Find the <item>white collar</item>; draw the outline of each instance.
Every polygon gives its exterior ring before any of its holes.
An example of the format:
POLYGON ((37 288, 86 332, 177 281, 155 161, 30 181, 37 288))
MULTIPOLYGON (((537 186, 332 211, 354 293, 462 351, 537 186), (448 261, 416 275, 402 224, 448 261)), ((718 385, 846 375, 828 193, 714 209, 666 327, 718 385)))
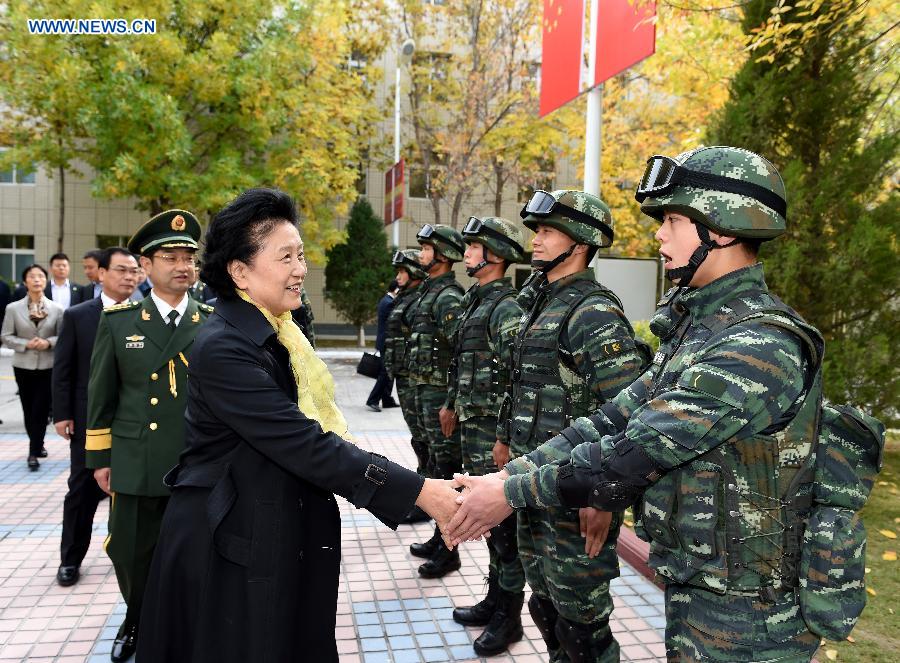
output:
POLYGON ((174 310, 178 313, 176 320, 176 325, 179 323, 181 318, 186 310, 189 301, 189 297, 187 293, 185 293, 182 300, 177 306, 173 307, 156 295, 154 290, 151 289, 150 296, 153 302, 156 306, 163 319, 167 325, 169 321, 168 316, 171 311, 174 310))
MULTIPOLYGON (((109 296, 101 290, 100 297, 102 304, 102 306, 104 309, 124 302, 118 302, 109 296)), ((129 301, 127 298, 125 302, 129 301)))

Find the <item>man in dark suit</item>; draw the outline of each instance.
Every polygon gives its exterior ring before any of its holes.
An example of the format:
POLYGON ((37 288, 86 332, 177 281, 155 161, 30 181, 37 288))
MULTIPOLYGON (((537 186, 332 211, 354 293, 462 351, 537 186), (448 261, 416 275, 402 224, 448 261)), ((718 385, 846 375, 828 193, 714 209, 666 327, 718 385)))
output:
POLYGON ((377 321, 376 350, 382 358, 380 371, 375 384, 367 399, 366 405, 370 410, 378 412, 383 408, 397 407, 398 405, 392 396, 393 386, 393 380, 387 373, 383 360, 385 348, 385 341, 387 326, 387 321, 395 302, 398 286, 396 281, 392 281, 389 286, 388 291, 377 304, 377 321))
POLYGON ((85 468, 85 444, 90 361, 102 309, 127 301, 135 288, 137 279, 137 262, 126 249, 114 247, 104 251, 99 262, 99 277, 104 285, 100 296, 68 308, 65 312, 54 355, 53 380, 53 413, 56 431, 70 442, 71 465, 64 505, 61 547, 61 564, 57 573, 57 582, 64 587, 78 582, 80 565, 89 548, 94 516, 98 503, 105 495, 94 479, 93 470, 85 468))
MULTIPOLYGON (((70 262, 68 256, 63 253, 57 253, 50 257, 50 274, 45 289, 45 296, 61 306, 64 310, 83 301, 82 286, 69 281, 70 269, 70 262)), ((12 295, 12 302, 24 298, 26 291, 25 284, 20 284, 12 295)))
POLYGON ((99 277, 99 264, 103 254, 103 250, 99 249, 93 249, 86 252, 83 257, 82 265, 88 284, 82 287, 82 293, 80 301, 87 301, 99 296, 102 288, 99 277))

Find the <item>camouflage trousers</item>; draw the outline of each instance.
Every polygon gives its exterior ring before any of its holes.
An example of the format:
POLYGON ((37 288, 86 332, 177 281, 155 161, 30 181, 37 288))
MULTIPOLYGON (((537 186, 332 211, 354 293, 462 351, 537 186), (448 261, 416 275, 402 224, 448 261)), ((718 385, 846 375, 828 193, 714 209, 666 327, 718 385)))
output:
POLYGON ((419 417, 416 405, 416 385, 411 384, 408 376, 396 375, 395 380, 402 413, 411 435, 411 444, 417 460, 417 472, 425 477, 428 463, 428 439, 419 417))
POLYGON ((820 644, 820 638, 809 631, 800 613, 794 592, 783 593, 772 603, 753 597, 739 596, 731 594, 721 595, 699 588, 669 583, 665 589, 667 662, 672 663, 719 662, 809 663, 820 644))
MULTIPOLYGON (((489 553, 489 566, 491 575, 498 578, 500 588, 507 592, 518 593, 523 591, 525 584, 525 574, 518 552, 516 517, 514 513, 491 531, 491 535, 486 541, 489 553)), ((473 417, 459 423, 462 452, 463 470, 473 475, 479 476, 498 471, 493 459, 492 451, 496 438, 496 417, 473 417)))
POLYGON ((428 476, 432 478, 452 479, 452 473, 461 471, 461 451, 459 426, 449 438, 444 436, 440 428, 439 411, 445 402, 447 394, 446 387, 424 384, 417 384, 416 388, 416 407, 428 441, 428 476))
MULTIPOLYGON (((591 627, 591 641, 604 644, 603 653, 596 659, 597 663, 619 662, 619 646, 612 635, 609 624, 613 604, 609 589, 610 580, 619 575, 618 559, 615 548, 622 517, 622 513, 614 513, 607 539, 599 555, 592 559, 584 552, 585 539, 581 537, 578 510, 559 508, 540 510, 527 508, 517 511, 519 551, 528 583, 535 595, 542 599, 551 601, 559 616, 572 623, 591 627)), ((551 663, 569 663, 572 659, 561 649, 549 651, 551 663)))

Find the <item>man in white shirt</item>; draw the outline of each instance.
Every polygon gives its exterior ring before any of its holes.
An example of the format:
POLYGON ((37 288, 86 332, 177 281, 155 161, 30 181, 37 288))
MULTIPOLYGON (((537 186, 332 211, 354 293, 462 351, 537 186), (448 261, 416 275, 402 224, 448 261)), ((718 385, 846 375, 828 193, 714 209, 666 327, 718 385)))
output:
POLYGON ((48 283, 48 297, 64 309, 80 302, 80 286, 70 283, 69 279, 70 269, 70 262, 68 256, 63 253, 57 253, 50 257, 50 266, 51 278, 48 283))

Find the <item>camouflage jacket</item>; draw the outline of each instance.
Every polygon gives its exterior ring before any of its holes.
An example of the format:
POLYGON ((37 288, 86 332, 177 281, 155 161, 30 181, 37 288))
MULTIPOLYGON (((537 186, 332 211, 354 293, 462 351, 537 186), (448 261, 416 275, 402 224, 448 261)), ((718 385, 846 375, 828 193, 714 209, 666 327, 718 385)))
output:
MULTIPOLYGON (((786 315, 775 325, 772 317, 748 320, 714 333, 716 322, 731 316, 730 302, 761 311, 772 305, 759 263, 726 275, 701 288, 668 293, 650 326, 661 338, 661 346, 652 366, 594 417, 578 419, 572 426, 587 443, 576 446, 570 460, 579 467, 590 467, 590 444, 599 443, 605 457, 622 434, 638 443, 665 475, 645 491, 640 514, 644 537, 651 541, 650 565, 667 581, 694 585, 711 591, 755 594, 763 586, 781 587, 779 564, 790 536, 780 500, 789 481, 810 454, 814 429, 784 434, 799 408, 819 386, 811 377, 801 334, 819 335, 800 320, 786 315)), ((572 447, 561 435, 526 457, 514 460, 505 467, 513 476, 506 482, 506 496, 515 507, 558 505, 557 481, 558 465, 546 465, 572 447)))
MULTIPOLYGON (((614 396, 638 375, 643 365, 642 358, 635 345, 633 332, 615 295, 598 284, 592 270, 584 270, 551 283, 543 282, 535 294, 532 310, 522 317, 516 341, 516 358, 510 387, 505 396, 498 421, 497 438, 510 446, 512 457, 528 453, 556 435, 576 417, 585 416, 614 396)), ((557 459, 569 458, 569 452, 560 453, 557 459)))
POLYGON ((484 285, 475 284, 467 291, 461 302, 462 314, 458 324, 454 342, 455 351, 450 367, 446 408, 455 409, 461 421, 477 416, 497 417, 499 397, 509 388, 509 368, 512 363, 515 338, 523 311, 516 302, 510 278, 501 278, 484 285))
POLYGON ((421 295, 411 309, 412 326, 407 355, 407 365, 410 379, 415 383, 446 387, 452 348, 452 341, 461 310, 460 305, 463 292, 452 271, 435 278, 426 279, 421 286, 421 295))
POLYGON ((421 284, 415 286, 403 288, 398 294, 387 320, 384 356, 383 360, 387 371, 391 377, 404 376, 408 375, 407 360, 407 348, 411 331, 410 309, 414 307, 420 292, 421 284))

